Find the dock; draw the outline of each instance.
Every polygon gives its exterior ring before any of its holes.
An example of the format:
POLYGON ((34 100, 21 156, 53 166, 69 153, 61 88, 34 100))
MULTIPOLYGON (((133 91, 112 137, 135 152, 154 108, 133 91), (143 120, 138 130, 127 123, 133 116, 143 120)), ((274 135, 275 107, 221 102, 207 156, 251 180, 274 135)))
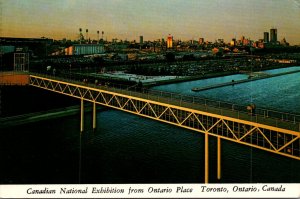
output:
POLYGON ((217 84, 201 87, 196 87, 191 89, 192 91, 197 92, 211 89, 223 87, 238 84, 254 81, 263 79, 275 77, 284 75, 296 73, 300 72, 300 70, 294 70, 296 71, 291 71, 275 74, 258 73, 254 73, 257 74, 257 75, 248 79, 236 80, 237 81, 233 80, 232 81, 223 83, 217 84))

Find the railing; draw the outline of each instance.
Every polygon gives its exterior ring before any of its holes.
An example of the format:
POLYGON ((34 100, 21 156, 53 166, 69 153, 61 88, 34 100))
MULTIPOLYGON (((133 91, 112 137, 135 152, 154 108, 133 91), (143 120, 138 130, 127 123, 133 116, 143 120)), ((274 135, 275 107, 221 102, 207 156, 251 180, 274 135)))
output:
MULTIPOLYGON (((218 101, 199 97, 186 95, 182 95, 177 93, 168 92, 155 90, 148 90, 144 92, 148 92, 152 94, 152 95, 156 95, 166 97, 173 99, 180 100, 184 102, 187 102, 194 103, 217 108, 230 110, 239 112, 248 113, 247 108, 246 110, 247 105, 240 105, 222 101, 218 101)), ((256 108, 254 113, 252 113, 253 116, 257 116, 256 115, 268 118, 274 118, 279 119, 283 121, 287 121, 295 123, 300 121, 300 115, 284 112, 273 110, 261 108, 256 108)))
POLYGON ((65 73, 56 76, 49 74, 42 74, 38 73, 34 75, 36 75, 70 82, 95 88, 101 88, 101 89, 114 91, 116 92, 129 94, 135 96, 141 97, 140 94, 145 94, 142 96, 146 99, 164 100, 169 103, 172 103, 178 105, 187 105, 194 104, 195 106, 189 108, 194 108, 198 105, 200 105, 207 110, 213 111, 211 108, 213 108, 215 112, 222 115, 226 115, 235 117, 239 119, 244 119, 246 118, 241 116, 246 114, 251 115, 251 120, 258 122, 260 122, 259 118, 273 119, 274 125, 278 126, 282 123, 287 124, 284 126, 292 125, 294 130, 300 131, 300 115, 280 111, 261 108, 256 108, 254 112, 250 113, 247 109, 247 105, 242 105, 221 101, 217 101, 215 100, 188 95, 182 95, 177 93, 161 91, 157 90, 149 89, 138 87, 138 84, 134 85, 126 85, 116 84, 108 82, 100 82, 95 83, 96 77, 92 79, 87 79, 86 75, 77 75, 65 73))

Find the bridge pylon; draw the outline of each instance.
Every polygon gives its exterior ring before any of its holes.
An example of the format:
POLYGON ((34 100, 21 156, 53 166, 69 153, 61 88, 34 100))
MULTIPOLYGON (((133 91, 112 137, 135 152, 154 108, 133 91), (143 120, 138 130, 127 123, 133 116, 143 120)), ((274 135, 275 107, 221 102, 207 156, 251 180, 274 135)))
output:
POLYGON ((219 136, 217 139, 217 179, 220 180, 221 178, 221 139, 219 136))
POLYGON ((96 129, 96 121, 97 117, 96 112, 96 103, 94 100, 93 105, 93 131, 97 130, 96 129))
POLYGON ((80 116, 81 114, 80 121, 80 132, 82 133, 84 130, 84 100, 85 99, 81 98, 81 109, 80 116))

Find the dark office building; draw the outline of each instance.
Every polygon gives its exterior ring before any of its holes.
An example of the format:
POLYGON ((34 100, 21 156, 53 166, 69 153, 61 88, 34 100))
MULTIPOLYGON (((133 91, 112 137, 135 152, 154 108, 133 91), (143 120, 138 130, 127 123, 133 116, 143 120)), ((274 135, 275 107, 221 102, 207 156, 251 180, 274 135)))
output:
POLYGON ((143 36, 140 36, 140 43, 142 46, 143 42, 143 36))
POLYGON ((275 43, 277 42, 277 29, 273 28, 271 29, 270 30, 270 42, 275 43))
POLYGON ((265 43, 269 43, 269 33, 268 32, 264 32, 264 41, 265 43))
POLYGON ((45 56, 48 54, 47 47, 51 45, 53 43, 53 39, 43 38, 22 38, 4 37, 0 37, 0 46, 13 46, 17 49, 18 48, 27 49, 27 51, 31 51, 34 55, 41 57, 45 56))
POLYGON ((51 44, 53 43, 53 39, 43 38, 21 38, 5 37, 0 37, 0 44, 11 45, 30 45, 44 43, 42 44, 48 43, 46 44, 51 44))

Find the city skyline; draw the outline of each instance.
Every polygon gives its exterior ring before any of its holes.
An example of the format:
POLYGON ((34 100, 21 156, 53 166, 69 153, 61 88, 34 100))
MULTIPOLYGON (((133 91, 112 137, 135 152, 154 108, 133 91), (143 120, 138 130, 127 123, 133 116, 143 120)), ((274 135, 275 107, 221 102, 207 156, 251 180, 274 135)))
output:
POLYGON ((8 1, 0 0, 1 10, 1 27, 0 32, 2 37, 45 37, 57 39, 78 39, 79 33, 79 28, 82 28, 85 37, 85 30, 89 29, 89 37, 92 39, 97 39, 97 31, 104 32, 104 38, 110 40, 113 38, 118 38, 124 40, 134 40, 138 41, 140 36, 143 35, 144 40, 166 39, 169 33, 176 39, 186 40, 203 38, 207 41, 214 41, 218 39, 224 39, 227 43, 233 38, 239 38, 242 36, 256 40, 264 38, 264 32, 269 32, 272 27, 277 28, 279 41, 284 38, 293 45, 300 45, 300 38, 299 34, 300 30, 300 1, 296 0, 288 0, 284 1, 276 0, 267 0, 269 1, 255 0, 250 1, 242 0, 214 0, 210 1, 198 0, 166 0, 162 1, 156 0, 151 1, 139 0, 138 4, 133 0, 115 0, 111 1, 103 0, 91 0, 87 1, 77 0, 54 0, 50 1, 44 0, 14 0, 8 1))

